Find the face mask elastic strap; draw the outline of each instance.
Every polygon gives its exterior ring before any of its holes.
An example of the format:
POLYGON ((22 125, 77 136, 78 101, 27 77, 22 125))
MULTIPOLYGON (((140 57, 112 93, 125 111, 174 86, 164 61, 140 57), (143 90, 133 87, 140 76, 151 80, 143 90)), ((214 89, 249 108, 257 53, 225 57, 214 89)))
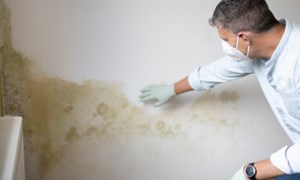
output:
MULTIPOLYGON (((246 57, 248 57, 250 52, 250 45, 248 45, 247 50, 246 57)), ((239 36, 237 36, 236 45, 236 47, 234 48, 238 49, 239 41, 239 36)))
POLYGON ((235 48, 238 49, 239 41, 239 36, 237 36, 236 44, 235 48))
POLYGON ((249 57, 250 49, 250 45, 248 45, 247 50, 246 58, 247 57, 249 57))

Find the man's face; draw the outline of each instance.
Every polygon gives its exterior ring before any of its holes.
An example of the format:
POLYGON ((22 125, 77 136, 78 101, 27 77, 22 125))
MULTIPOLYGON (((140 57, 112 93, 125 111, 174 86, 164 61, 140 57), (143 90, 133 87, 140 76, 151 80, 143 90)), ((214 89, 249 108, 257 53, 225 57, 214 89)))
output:
POLYGON ((236 42, 237 36, 235 35, 231 32, 222 27, 223 26, 218 25, 217 28, 220 38, 226 42, 230 45, 235 48, 236 46, 236 42))
POLYGON ((217 28, 220 38, 226 42, 231 46, 238 49, 240 51, 245 55, 247 54, 248 47, 250 44, 250 39, 249 32, 239 32, 237 35, 219 25, 218 24, 217 28), (236 38, 240 37, 239 38, 239 39, 236 38), (237 42, 238 43, 238 47, 237 44, 237 42), (238 39, 238 42, 237 41, 238 39))

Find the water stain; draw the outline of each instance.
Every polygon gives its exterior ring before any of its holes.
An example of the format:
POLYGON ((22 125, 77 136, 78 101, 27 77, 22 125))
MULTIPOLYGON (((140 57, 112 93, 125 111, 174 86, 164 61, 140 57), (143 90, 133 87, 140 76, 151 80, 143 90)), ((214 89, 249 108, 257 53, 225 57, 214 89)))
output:
POLYGON ((97 134, 99 130, 97 127, 92 126, 87 129, 85 134, 88 136, 97 134))
POLYGON ((170 138, 174 137, 175 134, 173 130, 172 132, 172 129, 167 129, 169 130, 162 131, 160 134, 161 137, 164 138, 170 138))
POLYGON ((70 112, 73 110, 73 105, 70 103, 66 103, 65 102, 64 107, 65 112, 69 113, 70 112))
POLYGON ((197 114, 193 114, 191 118, 188 120, 191 122, 198 122, 199 120, 199 115, 197 114))
POLYGON ((77 140, 79 136, 76 128, 72 126, 68 129, 70 130, 66 133, 65 138, 66 141, 71 142, 75 140, 76 138, 77 140))
POLYGON ((163 121, 159 121, 156 125, 157 129, 159 130, 163 130, 165 127, 166 126, 164 122, 163 121))
POLYGON ((153 137, 167 139, 175 139, 184 137, 190 133, 190 128, 201 127, 205 136, 204 130, 218 128, 229 128, 232 132, 232 128, 236 128, 240 125, 235 120, 223 118, 224 113, 233 113, 232 106, 223 104, 229 101, 234 102, 238 100, 238 96, 236 92, 225 92, 220 95, 209 92, 205 93, 198 99, 194 103, 189 110, 180 114, 174 114, 174 112, 164 112, 158 115, 153 115, 129 102, 124 93, 122 85, 115 83, 111 83, 94 80, 88 80, 80 84, 53 77, 48 77, 43 74, 37 75, 33 73, 35 62, 25 57, 14 49, 11 42, 11 36, 10 15, 9 10, 2 5, 0 21, 2 26, 3 36, 3 45, 0 50, 3 67, 4 93, 4 110, 6 114, 23 116, 25 148, 26 159, 35 165, 28 164, 27 174, 34 179, 42 179, 56 166, 63 161, 65 156, 76 143, 85 142, 92 139, 100 144, 117 140, 121 138, 142 137, 153 137))
POLYGON ((96 110, 97 108, 97 113, 101 116, 106 120, 114 120, 116 116, 116 111, 113 109, 109 107, 108 103, 102 102, 97 106, 96 110))
POLYGON ((224 91, 220 93, 220 99, 224 102, 235 102, 239 100, 239 96, 237 92, 233 91, 224 91))

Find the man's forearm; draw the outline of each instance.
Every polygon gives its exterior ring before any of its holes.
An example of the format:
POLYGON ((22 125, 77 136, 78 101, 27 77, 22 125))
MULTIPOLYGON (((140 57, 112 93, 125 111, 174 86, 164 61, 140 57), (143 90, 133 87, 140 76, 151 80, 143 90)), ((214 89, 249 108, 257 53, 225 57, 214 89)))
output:
POLYGON ((188 77, 185 77, 185 78, 179 81, 174 84, 174 90, 177 95, 190 91, 192 91, 193 90, 191 86, 190 86, 188 81, 188 77))
POLYGON ((257 173, 255 177, 259 180, 264 179, 273 179, 273 178, 284 174, 283 172, 278 169, 278 168, 273 165, 269 159, 265 160, 264 160, 256 162, 254 165, 257 171, 257 173))

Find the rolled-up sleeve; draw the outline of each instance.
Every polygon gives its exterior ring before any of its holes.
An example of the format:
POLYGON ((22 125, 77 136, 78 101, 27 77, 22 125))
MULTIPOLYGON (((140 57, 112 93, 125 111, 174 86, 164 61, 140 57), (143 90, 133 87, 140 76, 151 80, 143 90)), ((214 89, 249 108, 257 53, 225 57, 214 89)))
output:
POLYGON ((271 155, 270 159, 273 165, 279 169, 286 174, 289 174, 300 173, 300 143, 297 143, 292 146, 286 146, 282 148, 276 152, 271 155))
POLYGON ((214 62, 202 67, 200 66, 198 67, 193 71, 189 74, 188 79, 189 84, 194 90, 198 90, 198 91, 211 89, 211 88, 220 83, 237 79, 253 73, 254 73, 253 68, 252 60, 236 61, 232 60, 230 57, 226 56, 222 58, 221 58, 214 62))

